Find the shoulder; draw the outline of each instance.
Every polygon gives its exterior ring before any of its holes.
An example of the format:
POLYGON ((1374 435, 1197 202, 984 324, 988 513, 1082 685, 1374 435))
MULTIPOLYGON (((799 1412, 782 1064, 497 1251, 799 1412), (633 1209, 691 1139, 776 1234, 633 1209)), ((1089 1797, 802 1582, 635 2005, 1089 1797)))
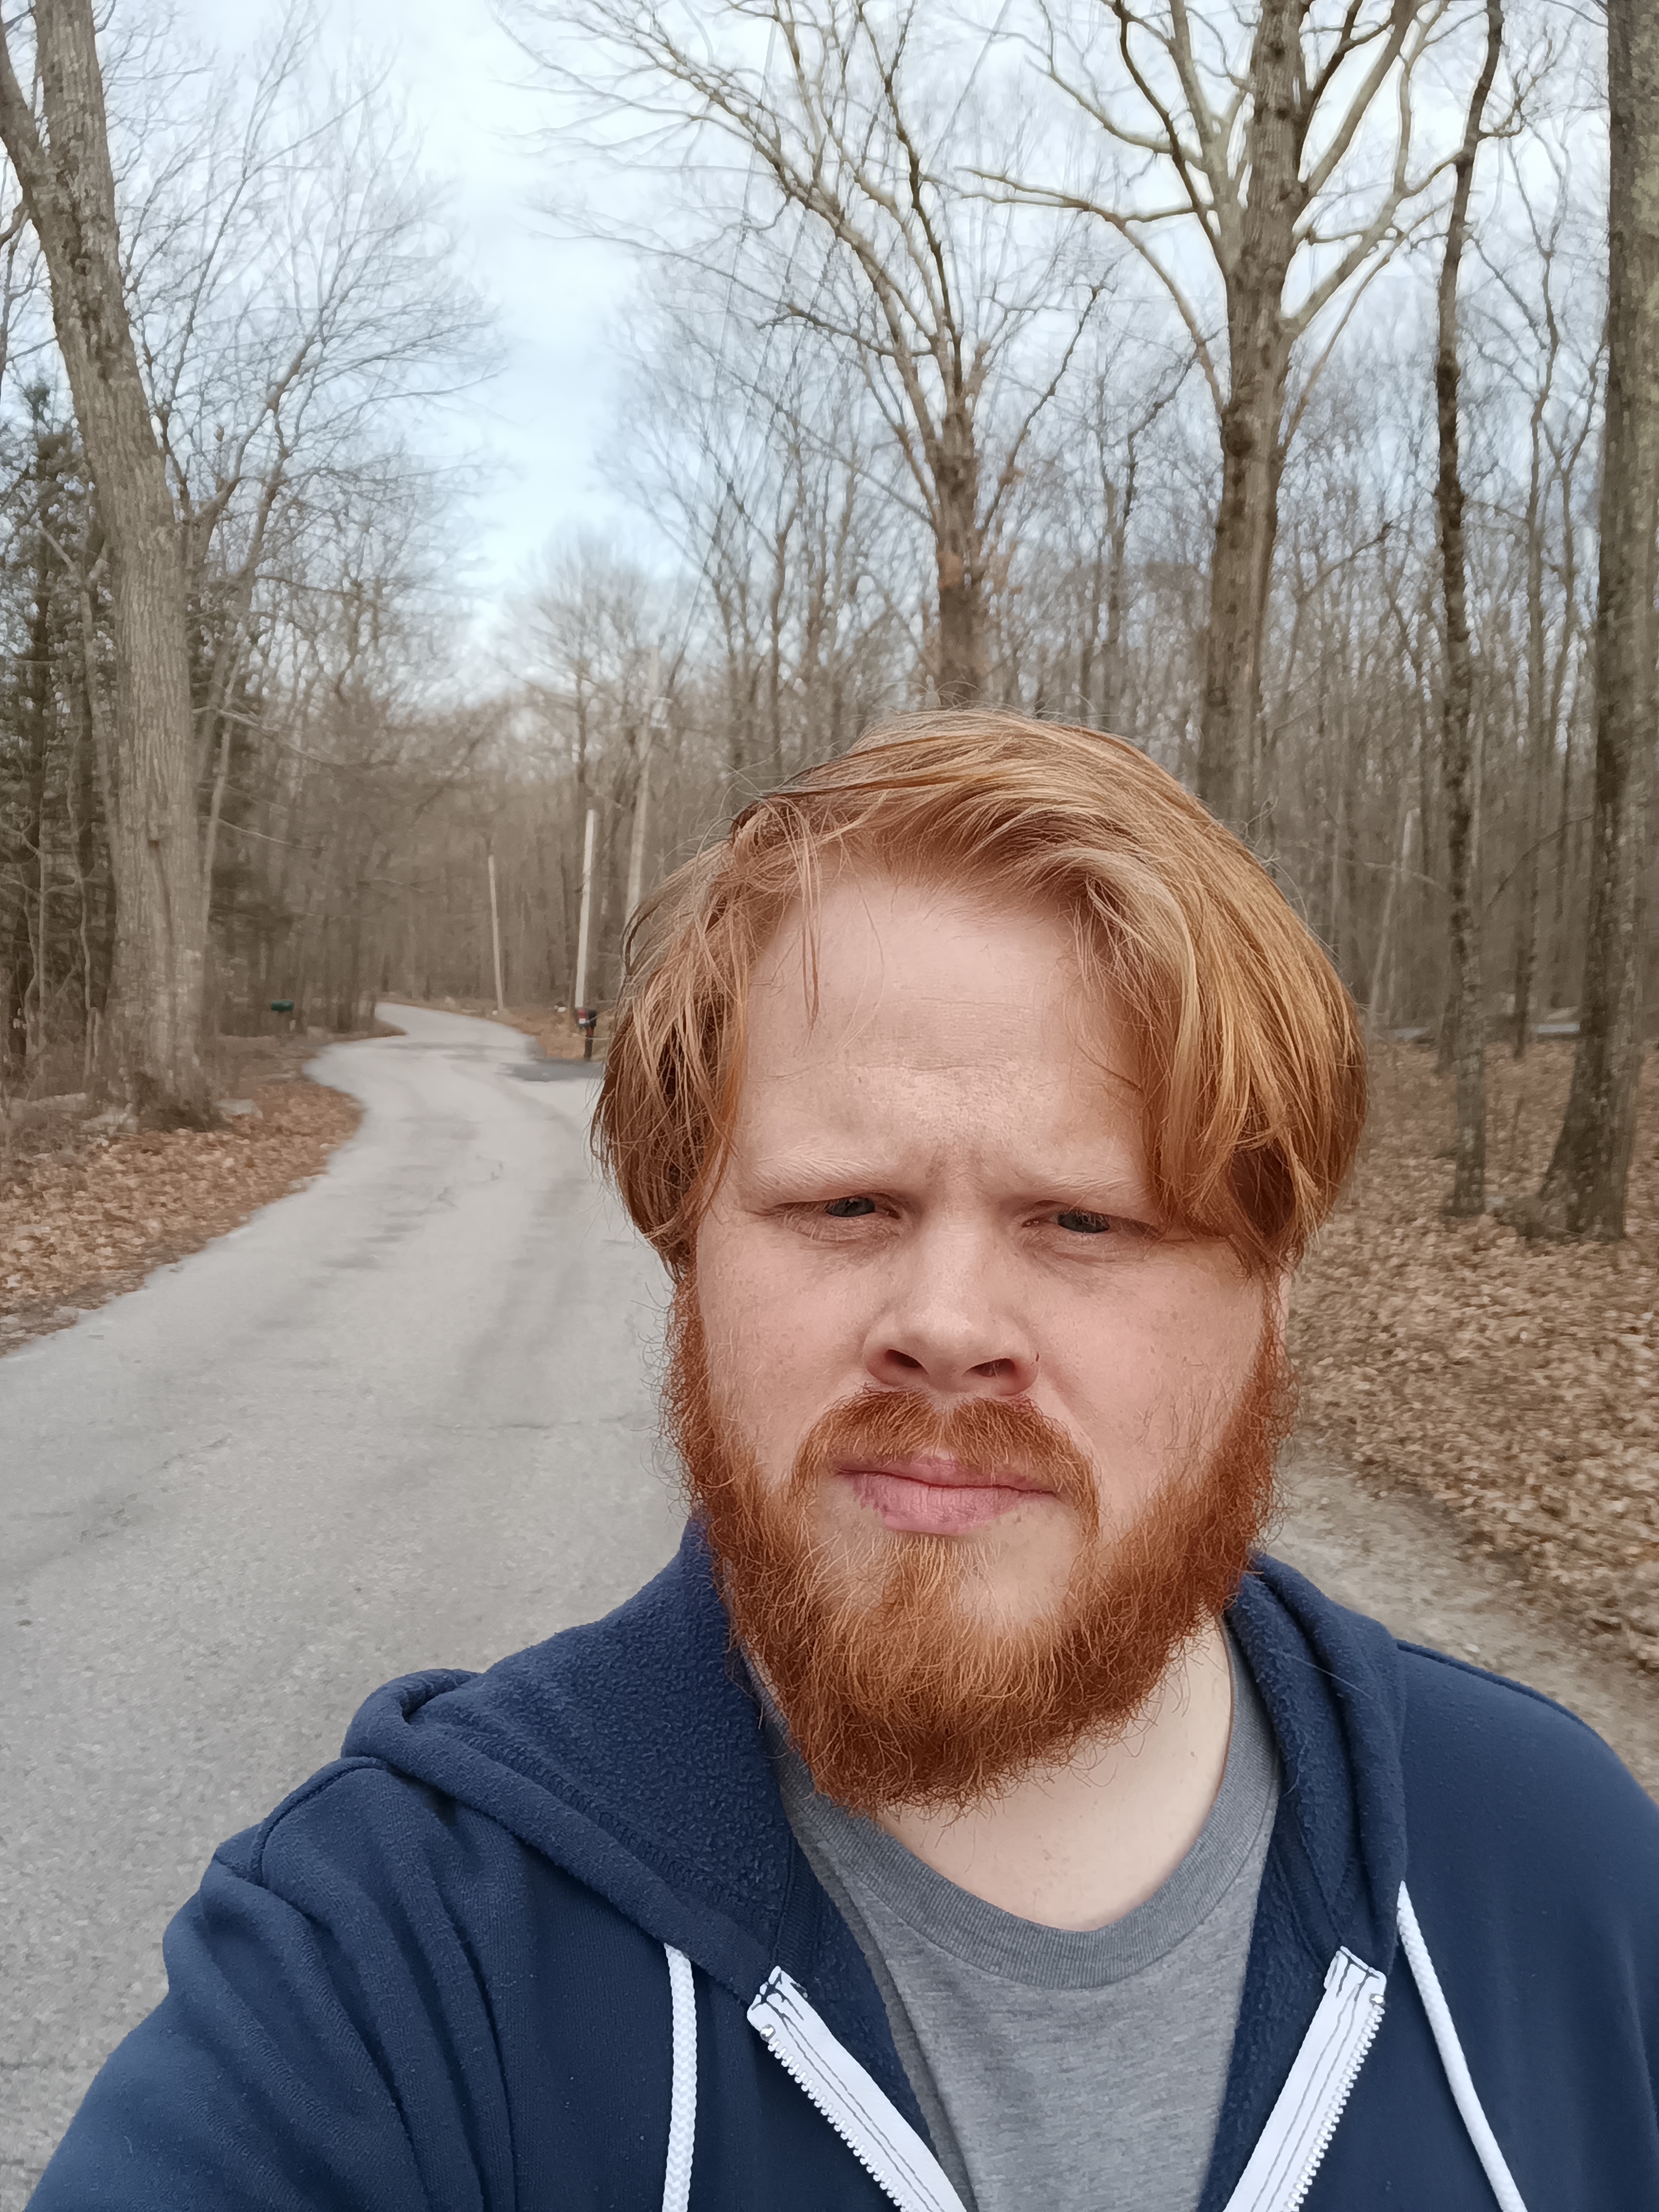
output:
POLYGON ((1535 1884, 1565 1881, 1609 1884, 1614 1891, 1641 1898, 1659 1936, 1659 1809, 1604 1741, 1571 1711, 1526 1686, 1421 1646, 1401 1643, 1398 1650, 1405 1704, 1402 1753, 1410 1821, 1419 1833, 1425 1822, 1455 1832, 1466 1850, 1485 1858, 1489 1876, 1501 1866, 1535 1884))
POLYGON ((346 1755, 320 1770, 277 1805, 258 1826, 229 1839, 216 1855, 215 1865, 241 1881, 273 1893, 328 1920, 360 1908, 369 1895, 388 1899, 421 1891, 476 1888, 481 1879, 502 1879, 512 1863, 526 1856, 524 1846, 498 1823, 427 1784, 399 1773, 380 1759, 346 1755))
POLYGON ((189 1942, 181 1923, 193 1923, 196 1941, 221 1959, 235 1953, 254 1980, 275 1976, 294 1987, 361 1988, 376 2014, 387 2008, 412 2021, 433 2011, 467 2013, 472 1989, 516 1987, 530 1965, 554 1987, 574 1970, 617 1972, 644 1947, 654 1967, 659 1955, 611 1898, 484 1812, 372 1759, 345 1758, 320 1771, 252 1828, 222 1844, 169 1943, 189 1942))

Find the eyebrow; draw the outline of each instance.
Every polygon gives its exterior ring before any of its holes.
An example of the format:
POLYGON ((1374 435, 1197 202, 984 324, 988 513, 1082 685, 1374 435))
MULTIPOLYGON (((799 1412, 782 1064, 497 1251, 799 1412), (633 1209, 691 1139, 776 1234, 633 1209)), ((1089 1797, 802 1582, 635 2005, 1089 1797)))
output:
MULTIPOLYGON (((798 1153, 765 1161, 738 1159, 733 1164, 749 1194, 764 1199, 781 1199, 799 1185, 850 1192, 901 1188, 914 1179, 915 1171, 850 1155, 798 1153)), ((1142 1206, 1152 1203, 1146 1176, 1121 1158, 1115 1161, 1094 1160, 1069 1170, 1058 1166, 1020 1172, 1017 1185, 1027 1199, 1042 1195, 1061 1196, 1081 1206, 1108 1211, 1128 1199, 1142 1206)))

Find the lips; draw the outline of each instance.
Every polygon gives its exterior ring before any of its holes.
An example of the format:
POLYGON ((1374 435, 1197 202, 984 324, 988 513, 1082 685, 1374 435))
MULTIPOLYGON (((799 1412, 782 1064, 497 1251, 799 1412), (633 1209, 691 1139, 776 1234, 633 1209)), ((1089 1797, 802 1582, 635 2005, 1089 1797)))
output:
POLYGON ((862 1461, 839 1465, 835 1472, 849 1483, 858 1500, 894 1532, 944 1535, 970 1534, 1034 1499, 1053 1495, 1045 1487, 1012 1471, 971 1467, 949 1458, 917 1457, 899 1461, 862 1461))

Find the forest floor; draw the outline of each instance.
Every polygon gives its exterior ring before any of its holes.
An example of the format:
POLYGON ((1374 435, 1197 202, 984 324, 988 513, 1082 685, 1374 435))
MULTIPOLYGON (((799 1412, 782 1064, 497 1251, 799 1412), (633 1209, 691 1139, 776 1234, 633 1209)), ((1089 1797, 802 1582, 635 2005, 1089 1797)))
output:
POLYGON ((73 1322, 82 1312, 140 1284, 152 1270, 194 1251, 320 1171, 331 1151, 357 1127, 362 1109, 344 1095, 298 1079, 322 1047, 319 1039, 220 1039, 210 1073, 225 1124, 212 1131, 123 1132, 85 1114, 82 1099, 49 1100, 12 1109, 0 1121, 0 1351, 73 1322))
MULTIPOLYGON (((1659 1672, 1659 1408, 1655 1395, 1659 1295, 1659 1064, 1648 1056, 1622 1245, 1528 1245, 1495 1215, 1455 1222, 1443 1215, 1452 1180, 1453 1089, 1421 1048, 1389 1046, 1374 1058, 1372 1115, 1354 1182, 1297 1282, 1291 1339, 1302 1384, 1302 1437, 1350 1465, 1371 1486, 1423 1492, 1445 1507, 1476 1554, 1502 1566, 1540 1606, 1625 1664, 1659 1672)), ((1541 1042, 1518 1065, 1505 1048, 1489 1054, 1488 1182, 1492 1200, 1513 1200, 1537 1187, 1559 1126, 1572 1061, 1571 1043, 1541 1042)))

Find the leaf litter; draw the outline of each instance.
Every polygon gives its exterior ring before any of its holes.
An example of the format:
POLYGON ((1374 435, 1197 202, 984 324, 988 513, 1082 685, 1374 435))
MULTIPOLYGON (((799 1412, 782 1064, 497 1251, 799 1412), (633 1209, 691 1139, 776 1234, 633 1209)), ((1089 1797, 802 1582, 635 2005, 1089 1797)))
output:
POLYGON ((1488 1055, 1488 1215, 1466 1222, 1447 1218, 1455 1116, 1451 1079, 1435 1076, 1431 1054, 1412 1047, 1385 1045, 1373 1057, 1371 1122, 1351 1188, 1297 1278, 1291 1335, 1302 1385, 1302 1430, 1377 1483, 1423 1490, 1451 1510, 1480 1553, 1499 1559, 1538 1600, 1615 1653, 1659 1672, 1659 1425, 1654 1389, 1659 1349, 1659 1068, 1644 1071, 1624 1243, 1528 1244, 1504 1223, 1502 1206, 1537 1188, 1559 1128, 1571 1066, 1571 1044, 1542 1042, 1517 1064, 1505 1048, 1488 1055))
POLYGON ((58 1108, 50 1101, 11 1121, 0 1136, 0 1349, 73 1322, 82 1312, 140 1284, 152 1270, 194 1251, 320 1172, 332 1150, 358 1127, 362 1108, 345 1095, 295 1078, 318 1044, 246 1041, 223 1073, 240 1094, 221 1129, 122 1133, 58 1108))

